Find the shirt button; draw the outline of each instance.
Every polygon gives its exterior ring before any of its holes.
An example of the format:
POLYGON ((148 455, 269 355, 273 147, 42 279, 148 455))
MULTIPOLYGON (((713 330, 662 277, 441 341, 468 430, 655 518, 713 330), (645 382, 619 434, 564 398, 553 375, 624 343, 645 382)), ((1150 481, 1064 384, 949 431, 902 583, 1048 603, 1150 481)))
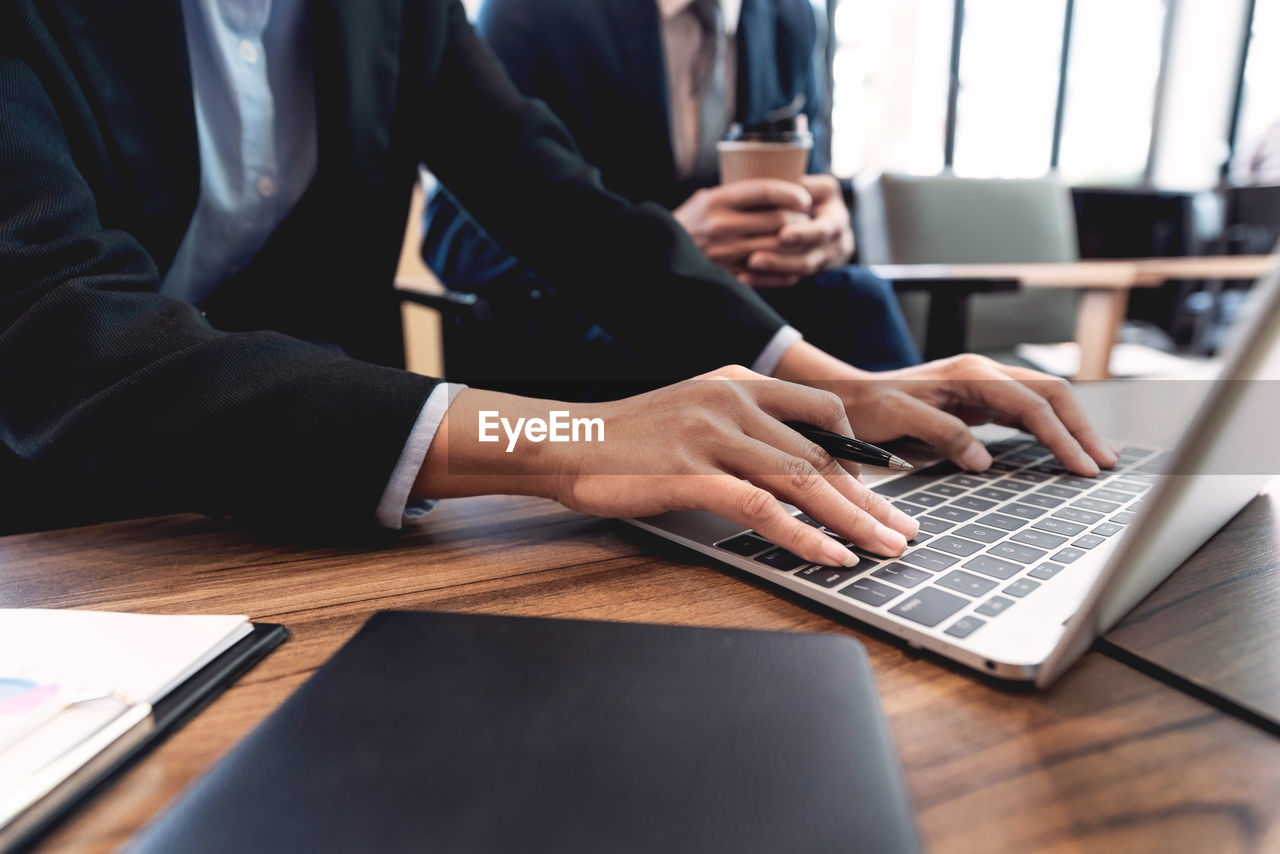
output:
POLYGON ((265 175, 258 178, 255 185, 259 194, 264 197, 271 197, 276 193, 277 189, 276 182, 270 177, 265 175))
POLYGON ((239 53, 244 62, 251 65, 256 64, 259 58, 259 51, 256 45, 251 41, 246 39, 239 42, 239 53))

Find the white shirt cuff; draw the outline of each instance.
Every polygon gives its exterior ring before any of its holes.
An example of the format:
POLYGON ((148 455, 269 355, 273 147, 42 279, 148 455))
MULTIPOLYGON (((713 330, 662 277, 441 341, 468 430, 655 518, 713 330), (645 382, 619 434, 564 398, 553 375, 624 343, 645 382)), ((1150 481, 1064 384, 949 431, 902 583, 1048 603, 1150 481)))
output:
POLYGON ((427 499, 410 499, 410 492, 420 470, 428 450, 449 407, 458 393, 467 387, 461 384, 441 382, 433 390, 425 402, 411 431, 376 510, 376 521, 385 528, 399 530, 406 521, 422 518, 434 505, 436 501, 427 499))
POLYGON ((782 358, 790 347, 803 338, 802 334, 796 329, 789 325, 784 325, 775 334, 750 367, 754 372, 767 376, 772 376, 776 370, 782 358))

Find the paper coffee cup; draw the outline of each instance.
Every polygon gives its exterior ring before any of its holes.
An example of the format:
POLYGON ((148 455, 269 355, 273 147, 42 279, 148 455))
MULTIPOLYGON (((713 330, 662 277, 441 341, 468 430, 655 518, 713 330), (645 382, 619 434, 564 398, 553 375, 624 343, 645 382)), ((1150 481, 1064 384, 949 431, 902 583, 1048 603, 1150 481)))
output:
POLYGON ((771 178, 798 183, 806 173, 813 139, 807 138, 788 141, 730 140, 717 142, 721 183, 756 178, 771 178))

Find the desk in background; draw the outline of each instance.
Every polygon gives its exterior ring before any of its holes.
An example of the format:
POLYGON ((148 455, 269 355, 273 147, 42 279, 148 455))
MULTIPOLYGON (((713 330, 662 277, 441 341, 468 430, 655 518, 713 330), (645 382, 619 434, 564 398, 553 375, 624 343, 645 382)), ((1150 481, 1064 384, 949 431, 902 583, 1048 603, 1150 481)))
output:
POLYGON ((873 265, 871 271, 902 288, 924 288, 930 292, 925 359, 934 359, 966 350, 967 300, 972 294, 988 290, 1056 287, 1082 290, 1076 320, 1076 341, 1081 351, 1077 380, 1107 379, 1111 350, 1125 316, 1130 288, 1158 286, 1168 281, 1201 279, 1222 280, 1253 280, 1275 267, 1275 255, 1247 256, 1188 257, 1117 260, 1089 260, 1062 263, 940 264, 873 265))

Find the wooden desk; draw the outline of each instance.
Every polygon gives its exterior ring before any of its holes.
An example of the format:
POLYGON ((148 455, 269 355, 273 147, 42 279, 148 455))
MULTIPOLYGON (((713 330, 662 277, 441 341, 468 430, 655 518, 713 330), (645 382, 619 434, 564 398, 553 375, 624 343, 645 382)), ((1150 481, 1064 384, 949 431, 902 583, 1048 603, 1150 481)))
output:
MULTIPOLYGON (((1082 290, 1076 321, 1076 339, 1081 355, 1076 380, 1097 380, 1109 377, 1110 352, 1126 314, 1129 288, 1154 287, 1169 281, 1194 279, 1255 280, 1276 265, 1275 255, 1251 256, 1182 257, 1121 260, 1085 260, 1068 263, 875 265, 870 268, 879 277, 895 283, 925 283, 945 286, 947 282, 964 283, 987 282, 998 284, 1009 283, 1035 288, 1074 288, 1082 290)), ((929 328, 932 336, 940 325, 965 323, 965 314, 946 301, 935 323, 934 309, 931 305, 929 328)))
POLYGON ((997 686, 933 658, 914 658, 899 647, 679 550, 616 523, 579 516, 546 501, 501 497, 447 501, 411 532, 382 549, 304 548, 269 542, 232 524, 187 515, 0 539, 0 607, 78 607, 184 613, 242 613, 288 625, 295 636, 47 840, 39 851, 81 854, 112 851, 275 708, 376 609, 413 608, 834 632, 855 635, 867 645, 929 850, 934 852, 1075 851, 1280 851, 1280 740, 1099 654, 1090 654, 1047 693, 997 686))

